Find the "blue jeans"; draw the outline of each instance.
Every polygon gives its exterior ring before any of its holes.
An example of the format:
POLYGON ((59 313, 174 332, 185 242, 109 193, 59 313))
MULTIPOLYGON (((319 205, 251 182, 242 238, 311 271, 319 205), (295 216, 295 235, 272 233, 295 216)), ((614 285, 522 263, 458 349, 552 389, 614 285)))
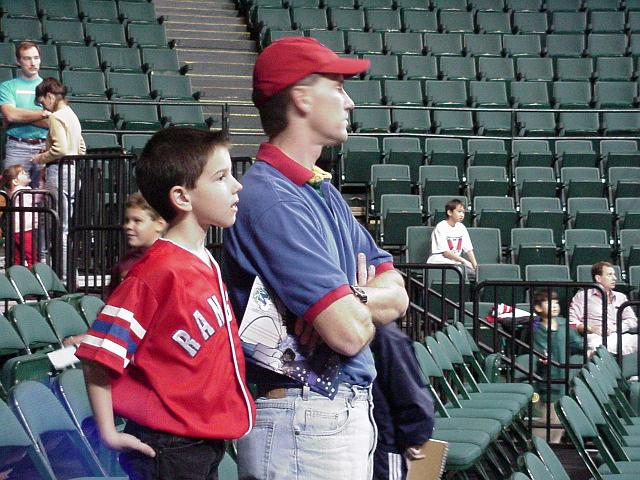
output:
POLYGON ((32 162, 31 158, 42 151, 46 145, 44 142, 40 144, 28 144, 20 142, 7 138, 5 149, 4 169, 14 165, 20 165, 24 167, 26 171, 30 173, 31 178, 31 182, 30 186, 33 188, 38 188, 39 173, 42 167, 32 162))
POLYGON ((224 455, 225 449, 224 440, 189 438, 147 428, 129 420, 124 431, 135 436, 152 447, 156 453, 155 457, 149 457, 137 451, 129 450, 121 453, 119 458, 121 466, 131 480, 218 480, 217 468, 224 455))
POLYGON ((373 454, 376 443, 376 429, 372 414, 371 388, 342 385, 333 401, 306 388, 288 388, 283 398, 274 399, 262 397, 256 399, 257 421, 252 431, 238 441, 238 467, 240 480, 335 480, 339 479, 368 480, 372 478, 373 468, 373 454))

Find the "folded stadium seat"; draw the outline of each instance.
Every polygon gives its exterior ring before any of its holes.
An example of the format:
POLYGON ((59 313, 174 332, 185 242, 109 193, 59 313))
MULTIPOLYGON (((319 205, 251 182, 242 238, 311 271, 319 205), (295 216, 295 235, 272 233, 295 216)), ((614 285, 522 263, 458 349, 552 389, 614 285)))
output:
POLYGON ((555 173, 552 167, 538 166, 517 166, 515 169, 515 182, 517 195, 519 198, 528 197, 546 197, 551 198, 556 196, 557 184, 555 173))
POLYGON ((633 266, 628 269, 628 279, 631 290, 630 295, 631 299, 636 300, 639 298, 640 286, 640 266, 633 266))
POLYGON ((443 80, 474 80, 477 78, 477 74, 475 65, 475 61, 473 57, 444 57, 440 59, 440 74, 443 80))
POLYGON ((447 33, 474 33, 475 29, 473 17, 473 13, 466 11, 448 11, 440 10, 439 17, 439 25, 442 32, 447 33))
POLYGON ((380 82, 379 80, 346 80, 344 83, 344 87, 345 91, 353 101, 356 106, 367 105, 382 105, 382 92, 380 82))
POLYGON ((637 59, 638 56, 640 56, 640 33, 633 33, 630 35, 629 44, 629 50, 631 55, 637 59))
POLYGON ((354 0, 323 0, 323 5, 328 8, 333 8, 352 9, 356 8, 354 0))
POLYGON ((48 294, 50 298, 59 297, 66 301, 72 299, 71 295, 75 298, 79 298, 82 294, 69 294, 66 288, 51 266, 42 262, 38 262, 33 265, 32 270, 37 280, 48 294))
POLYGON ((553 12, 551 15, 551 22, 550 31, 556 34, 584 34, 587 29, 587 12, 583 11, 573 11, 569 12, 553 12))
POLYGON ((615 200, 615 214, 617 215, 618 221, 619 229, 636 229, 640 228, 640 198, 619 198, 615 200))
POLYGON ((625 14, 623 11, 599 11, 595 12, 591 11, 590 17, 591 33, 624 33, 626 27, 625 14))
POLYGON ((571 198, 582 197, 597 197, 602 198, 606 192, 606 185, 603 181, 600 175, 599 169, 595 167, 564 167, 560 169, 560 180, 563 187, 563 194, 565 201, 571 198))
POLYGON ((476 196, 504 196, 508 195, 510 186, 505 167, 487 166, 469 166, 467 169, 467 179, 469 190, 469 196, 472 200, 476 196))
POLYGON ((72 70, 101 71, 101 64, 98 55, 98 49, 94 46, 66 45, 60 45, 60 54, 61 60, 60 65, 63 69, 72 70))
POLYGON ((620 250, 622 262, 621 264, 624 271, 628 273, 630 267, 636 266, 640 265, 640 229, 623 229, 619 231, 620 246, 620 250))
POLYGON ((562 209, 559 198, 535 197, 524 197, 520 199, 520 211, 522 218, 522 226, 529 228, 552 228, 554 235, 554 241, 559 248, 562 244, 562 238, 565 228, 564 223, 565 219, 565 215, 562 209))
POLYGON ((325 9, 302 7, 294 7, 296 8, 291 8, 292 26, 294 30, 310 31, 315 30, 328 30, 328 25, 326 11, 325 9))
POLYGON ((523 35, 502 35, 503 44, 506 55, 513 58, 524 57, 535 57, 540 56, 542 49, 539 35, 521 34, 523 35))
POLYGON ((127 47, 129 44, 125 34, 125 30, 123 25, 110 23, 87 23, 85 26, 85 40, 87 44, 98 46, 106 46, 127 47))
POLYGON ((640 135, 640 114, 636 111, 632 112, 603 112, 603 123, 602 125, 606 135, 618 136, 636 136, 640 135))
MULTIPOLYGON (((108 72, 131 73, 140 73, 143 71, 141 61, 139 49, 129 48, 103 47, 99 49, 100 59, 102 69, 108 72)), ((62 52, 64 47, 60 47, 62 52)))
POLYGON ((474 0, 472 4, 474 8, 480 11, 492 11, 501 12, 505 10, 504 0, 474 0))
POLYGON ((319 41, 328 48, 337 53, 344 53, 346 50, 344 35, 342 31, 318 30, 311 30, 309 33, 309 37, 317 39, 319 41))
MULTIPOLYGON (((203 110, 201 105, 173 105, 166 103, 160 106, 160 114, 161 122, 164 127, 169 126, 190 127, 202 129, 209 129, 218 122, 217 127, 221 127, 219 118, 211 117, 205 117, 203 110)), ((125 129, 131 129, 126 127, 131 124, 131 116, 127 122, 125 115, 125 129)), ((143 119, 146 117, 139 117, 143 119)))
POLYGON ((565 231, 565 264, 570 267, 572 278, 576 278, 577 265, 592 265, 598 261, 611 261, 616 264, 613 253, 605 230, 589 229, 574 229, 565 231))
POLYGON ((114 120, 118 128, 122 130, 158 130, 161 126, 160 118, 158 116, 156 105, 140 104, 130 105, 116 104, 113 107, 113 112, 114 120))
POLYGON ((54 68, 41 68, 39 71, 39 75, 43 78, 51 77, 55 78, 60 81, 61 80, 60 71, 58 68, 52 69, 54 68))
POLYGON ((629 12, 627 26, 630 33, 636 33, 640 32, 640 12, 636 11, 631 11, 633 12, 629 12))
POLYGON ((391 32, 399 32, 402 30, 402 26, 400 16, 400 12, 396 10, 387 10, 366 8, 365 11, 365 16, 366 28, 368 31, 391 32))
POLYGON ((425 56, 407 55, 402 55, 400 58, 402 71, 406 80, 414 79, 425 80, 438 80, 439 73, 435 56, 429 54, 425 56))
POLYGON ((69 303, 62 300, 55 299, 46 302, 45 309, 45 316, 47 321, 52 328, 60 343, 67 337, 84 334, 87 331, 88 327, 78 311, 69 303))
POLYGON ((449 110, 439 110, 434 112, 433 116, 434 134, 471 135, 474 131, 474 125, 471 111, 449 110))
POLYGON ((370 200, 370 210, 373 215, 377 217, 381 211, 381 196, 388 194, 411 194, 411 181, 409 167, 408 165, 379 164, 371 166, 370 189, 371 189, 370 200))
POLYGON ((89 327, 96 320, 97 315, 104 306, 104 302, 98 297, 91 295, 83 295, 80 299, 78 304, 78 308, 84 320, 89 327))
MULTIPOLYGON (((404 8, 401 11, 402 25, 405 32, 413 32, 426 33, 428 32, 437 33, 438 29, 437 16, 435 11, 419 10, 404 8)), ((423 2, 421 3, 425 4, 428 2, 423 2)))
POLYGON ((295 36, 302 37, 304 36, 304 32, 300 30, 281 30, 267 29, 261 40, 261 44, 262 48, 264 48, 277 40, 287 37, 295 36))
POLYGON ((513 60, 509 58, 480 57, 478 60, 478 74, 481 79, 492 81, 503 81, 512 82, 515 78, 515 73, 513 60))
POLYGON ((424 33, 424 44, 427 52, 439 57, 444 56, 460 56, 464 54, 462 39, 462 35, 458 33, 424 33))
POLYGON ((431 235, 435 227, 420 225, 422 226, 408 226, 406 232, 406 240, 405 261, 408 263, 418 263, 425 264, 430 255, 431 245, 431 235))
POLYGON ((504 140, 496 139, 468 139, 467 148, 469 156, 469 166, 498 166, 511 170, 509 154, 506 149, 504 140))
POLYGON ((549 29, 547 15, 543 12, 538 11, 522 12, 515 11, 513 15, 513 19, 514 31, 520 34, 546 34, 549 29))
POLYGON ((508 108, 510 104, 507 95, 506 82, 493 82, 471 81, 469 85, 469 91, 471 106, 478 108, 478 107, 491 108, 508 108))
POLYGON ((478 111, 475 115, 476 120, 475 124, 477 132, 477 135, 498 136, 506 136, 508 137, 513 135, 513 122, 511 112, 478 111))
POLYGON ((556 125, 555 114, 551 112, 544 112, 517 112, 516 117, 516 123, 519 136, 552 136, 557 134, 557 129, 556 125))
POLYGON ((398 9, 402 10, 427 11, 431 9, 431 5, 430 2, 422 0, 398 0, 395 2, 398 9))
POLYGON ((633 80, 637 78, 633 63, 633 57, 598 57, 596 60, 595 76, 600 81, 624 81, 633 80))
POLYGON ((0 43, 0 67, 10 67, 12 68, 16 66, 15 49, 15 45, 8 43, 0 43))
POLYGON ((381 163, 382 159, 378 139, 374 137, 356 136, 349 136, 346 142, 341 146, 342 150, 340 156, 341 186, 363 186, 367 185, 370 179, 371 166, 375 164, 381 163))
POLYGON ((78 0, 79 12, 79 17, 83 22, 102 23, 119 23, 119 15, 116 2, 107 2, 100 0, 78 0))
POLYGON ((547 11, 551 13, 561 11, 577 11, 581 10, 583 0, 545 0, 545 6, 547 11))
POLYGON ((387 54, 404 55, 422 55, 425 51, 422 40, 422 34, 415 32, 389 32, 384 34, 384 41, 387 54))
POLYGON ((434 195, 442 196, 447 195, 455 196, 460 194, 460 184, 459 175, 456 167, 447 165, 424 165, 419 168, 419 183, 422 199, 423 207, 428 207, 428 197, 434 195))
POLYGON ((446 165, 455 166, 460 176, 460 180, 464 179, 466 174, 465 163, 466 154, 463 148, 462 140, 457 138, 427 138, 425 141, 425 153, 427 156, 429 165, 446 165))
POLYGON ((608 239, 612 239, 612 231, 614 218, 606 198, 570 198, 567 202, 567 206, 568 224, 570 228, 582 229, 584 228, 601 229, 606 231, 608 235, 608 239))
POLYGON ((640 1, 638 0, 627 0, 623 3, 625 3, 625 9, 629 12, 636 11, 640 11, 640 1))
POLYGON ((637 106, 639 102, 638 95, 638 86, 636 82, 615 81, 611 82, 597 81, 594 87, 594 99, 596 103, 596 108, 633 108, 637 106))
POLYGON ((0 81, 4 82, 5 81, 10 80, 14 78, 14 69, 9 67, 0 67, 0 81))
POLYGON ((573 109, 588 108, 592 105, 591 86, 589 82, 558 81, 560 82, 553 82, 552 92, 554 107, 557 108, 569 108, 573 109))
POLYGON ((415 137, 389 137, 383 139, 383 150, 385 163, 396 165, 404 165, 409 167, 411 183, 414 185, 417 184, 419 176, 419 168, 423 165, 425 156, 420 144, 420 139, 415 137))
MULTIPOLYGON (((494 280, 511 281, 521 281, 520 266, 511 264, 497 264, 479 263, 477 270, 477 283, 494 280)), ((487 286, 481 290, 480 297, 482 301, 504 303, 511 305, 524 301, 524 292, 520 288, 487 286)))
POLYGON ((595 112, 560 112, 558 120, 558 125, 559 135, 574 136, 595 136, 600 134, 600 126, 598 114, 595 112))
POLYGON ((486 34, 489 33, 504 34, 508 34, 512 33, 512 29, 510 17, 510 14, 506 12, 490 11, 492 12, 480 11, 476 13, 476 24, 478 32, 486 34))
POLYGON ((370 60, 371 64, 370 68, 365 74, 365 79, 382 80, 391 80, 400 78, 400 71, 398 65, 398 57, 395 55, 375 55, 365 54, 362 58, 370 60))
POLYGON ((262 41, 269 30, 292 30, 290 14, 289 10, 284 8, 277 8, 259 5, 252 10, 249 22, 252 29, 258 40, 262 41))
MULTIPOLYGON (((510 233, 510 249, 512 262, 519 265, 521 269, 527 275, 526 267, 536 265, 553 265, 557 262, 556 251, 556 245, 553 238, 553 231, 548 228, 513 228, 510 233)), ((569 276, 567 271, 567 281, 569 276)))
POLYGON ((38 18, 38 12, 35 0, 4 0, 0 8, 0 15, 11 18, 38 18))
POLYGON ((463 107, 467 105, 467 96, 466 83, 463 81, 433 81, 427 80, 425 84, 426 89, 425 94, 425 98, 428 106, 449 107, 463 107))
POLYGON ((174 49, 156 48, 141 48, 140 50, 142 57, 143 70, 146 72, 184 74, 189 70, 187 64, 181 67, 178 62, 177 54, 174 49))
POLYGON ((111 150, 109 151, 116 150, 121 151, 122 149, 115 134, 88 132, 83 132, 83 138, 85 141, 88 153, 97 153, 98 151, 111 150))
POLYGON ((396 7, 394 0, 357 0, 356 2, 357 8, 364 9, 386 9, 390 10, 396 7))
POLYGON ((547 55, 552 58, 561 57, 580 57, 585 55, 585 37, 581 34, 549 34, 546 38, 546 47, 547 55))
MULTIPOLYGON (((150 2, 132 1, 119 1, 118 4, 119 17, 121 22, 125 24, 136 23, 162 23, 166 19, 163 17, 158 18, 156 14, 154 4, 150 2)), ((315 6, 317 7, 317 1, 315 6)))
POLYGON ((547 84, 546 82, 513 82, 510 84, 511 90, 511 101, 514 108, 536 108, 547 109, 551 108, 551 104, 547 84))
POLYGON ((349 53, 356 54, 382 54, 384 50, 382 37, 382 33, 378 32, 364 32, 348 31, 346 34, 346 49, 349 53))
POLYGON ((586 54, 592 57, 598 57, 603 56, 607 57, 624 56, 629 53, 627 46, 627 38, 625 34, 588 34, 586 54))
POLYGON ((612 202, 619 198, 634 197, 640 197, 640 167, 610 167, 608 170, 608 181, 612 202))
POLYGON ((430 0, 434 10, 441 10, 464 11, 469 10, 469 6, 467 0, 430 0))
POLYGON ((556 165, 559 167, 577 167, 581 166, 588 167, 597 166, 598 160, 598 156, 593 147, 593 143, 588 140, 559 140, 555 142, 556 156, 556 165))
POLYGON ((93 97, 99 99, 106 99, 106 88, 105 79, 103 73, 99 71, 81 71, 67 70, 62 72, 62 82, 68 89, 71 98, 78 97, 93 97))
POLYGON ((122 134, 122 147, 126 153, 139 154, 142 150, 151 136, 148 134, 122 134))
POLYGON ((73 103, 73 109, 80 121, 83 130, 100 130, 105 129, 110 130, 114 128, 111 112, 111 106, 106 104, 88 103, 84 103, 81 101, 75 100, 73 103))
POLYGON ((328 10, 329 25, 332 30, 351 31, 365 31, 365 19, 363 10, 353 10, 330 7, 328 10))
POLYGON ((403 247, 405 243, 405 238, 406 228, 410 226, 422 224, 422 212, 420 204, 420 197, 417 195, 402 195, 388 194, 382 196, 380 201, 381 207, 381 217, 380 224, 381 244, 387 247, 403 247))
POLYGON ((500 237, 503 243, 502 247, 507 247, 512 229, 516 228, 519 223, 519 215, 515 208, 513 197, 497 196, 476 196, 473 200, 474 224, 477 227, 490 228, 496 228, 500 230, 500 237))
POLYGON ((474 252, 478 264, 498 264, 502 262, 502 257, 501 248, 502 242, 501 240, 500 229, 496 228, 480 227, 468 227, 469 236, 474 247, 474 252))
POLYGON ((130 24, 127 28, 129 44, 141 48, 149 47, 154 48, 173 48, 175 45, 175 40, 167 41, 164 25, 154 24, 130 24))
MULTIPOLYGON (((151 100, 151 94, 149 86, 149 80, 147 75, 142 73, 123 73, 111 72, 107 74, 108 97, 113 99, 117 98, 128 99, 132 99, 151 100)), ((171 76, 173 78, 182 79, 186 79, 186 77, 171 76)))
POLYGON ((414 133, 425 134, 430 132, 432 127, 429 112, 428 110, 416 109, 410 109, 394 108, 392 111, 392 130, 399 133, 414 133))
POLYGON ((36 18, 13 18, 3 17, 0 21, 0 30, 3 41, 8 42, 32 41, 38 43, 43 42, 43 33, 40 21, 36 18))
POLYGON ((526 478, 538 479, 547 478, 555 478, 543 461, 539 459, 536 455, 530 452, 525 452, 522 458, 522 463, 523 461, 525 471, 530 476, 526 478))
MULTIPOLYGON (((470 211, 470 206, 468 198, 463 195, 452 195, 454 196, 447 195, 443 196, 439 195, 429 195, 427 198, 427 206, 426 210, 430 226, 435 226, 442 220, 446 218, 445 206, 448 201, 454 199, 458 199, 464 203, 468 211, 470 211)), ((470 228, 472 222, 471 221, 470 215, 466 215, 462 223, 468 228, 470 228)))
POLYGON ((38 0, 39 8, 39 13, 43 19, 72 20, 78 20, 78 9, 76 0, 38 0))
MULTIPOLYGON (((183 76, 156 74, 149 75, 151 88, 151 97, 158 98, 164 100, 199 100, 201 97, 201 92, 197 91, 193 91, 190 76, 183 76)), ((139 75, 137 74, 112 74, 107 77, 114 75, 139 75)))
POLYGON ((413 105, 420 106, 424 105, 422 94, 422 88, 420 80, 386 80, 384 84, 384 97, 386 105, 413 105))
POLYGON ((525 279, 528 281, 569 281, 571 280, 568 266, 562 265, 548 264, 550 265, 527 265, 525 269, 525 279))
POLYGON ((27 354, 39 351, 60 348, 62 345, 52 328, 38 310, 30 305, 24 304, 22 305, 14 305, 9 311, 9 316, 18 333, 24 342, 27 354))
POLYGON ((526 58, 517 58, 516 61, 517 79, 525 81, 536 81, 551 82, 555 78, 552 60, 551 58, 526 58))
POLYGON ((556 73, 557 79, 562 81, 583 82, 589 82, 594 78, 593 65, 593 60, 589 58, 558 58, 556 62, 556 73))
MULTIPOLYGON (((619 10, 621 6, 621 2, 618 0, 584 0, 584 6, 587 10, 592 11, 606 11, 619 10)), ((635 0, 629 0, 625 2, 626 7, 635 0)))

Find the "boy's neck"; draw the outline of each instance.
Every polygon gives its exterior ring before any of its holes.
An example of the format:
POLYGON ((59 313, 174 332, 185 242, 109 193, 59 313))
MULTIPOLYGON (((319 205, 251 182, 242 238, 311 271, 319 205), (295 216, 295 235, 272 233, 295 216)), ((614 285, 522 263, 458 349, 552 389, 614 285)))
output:
POLYGON ((457 222, 451 218, 453 217, 448 217, 446 220, 448 224, 452 227, 453 227, 459 222, 457 222))
POLYGON ((557 321, 553 317, 550 322, 547 318, 540 316, 540 324, 543 326, 548 329, 549 328, 549 324, 551 324, 551 329, 553 329, 557 328, 557 321))
POLYGON ((171 222, 167 231, 163 237, 191 251, 197 252, 205 249, 205 242, 207 230, 200 225, 192 215, 188 214, 184 215, 178 214, 178 216, 171 222))

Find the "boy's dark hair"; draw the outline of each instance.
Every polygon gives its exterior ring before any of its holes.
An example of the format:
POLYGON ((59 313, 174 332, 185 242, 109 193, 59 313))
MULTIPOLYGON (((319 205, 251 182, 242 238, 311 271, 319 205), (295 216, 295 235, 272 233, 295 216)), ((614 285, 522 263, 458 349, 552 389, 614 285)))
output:
POLYGON ((609 267, 613 267, 613 264, 607 261, 600 261, 593 264, 591 271, 591 275, 594 282, 596 281, 595 277, 598 275, 602 275, 604 268, 609 267))
POLYGON ((463 206, 464 208, 464 202, 459 199, 451 199, 446 203, 445 208, 445 212, 448 218, 449 214, 447 212, 456 210, 459 206, 463 206))
POLYGON ((558 300, 559 298, 558 293, 554 290, 548 291, 550 290, 538 290, 534 292, 533 297, 533 305, 542 305, 549 302, 549 292, 551 296, 551 300, 558 300))
POLYGON ((170 201, 169 192, 175 186, 182 186, 189 189, 193 189, 211 155, 219 147, 228 145, 227 131, 213 131, 179 127, 171 127, 157 131, 149 140, 145 146, 136 163, 136 178, 140 191, 149 204, 168 222, 172 221, 177 213, 170 201))
POLYGON ((17 44, 15 48, 15 55, 17 60, 19 60, 20 59, 22 55, 22 51, 32 48, 36 48, 36 49, 40 55, 40 50, 39 45, 35 43, 30 41, 22 41, 17 44))

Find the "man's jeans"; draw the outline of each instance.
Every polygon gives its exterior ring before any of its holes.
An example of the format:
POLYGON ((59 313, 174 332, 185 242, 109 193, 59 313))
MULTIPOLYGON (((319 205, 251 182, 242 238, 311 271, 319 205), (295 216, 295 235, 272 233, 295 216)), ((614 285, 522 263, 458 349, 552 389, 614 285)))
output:
POLYGON ((156 453, 155 457, 149 457, 137 451, 129 450, 120 454, 120 464, 131 480, 218 480, 217 468, 224 455, 224 440, 207 440, 184 437, 150 429, 129 421, 125 428, 125 432, 135 436, 152 447, 156 453))
POLYGON ((372 479, 373 459, 377 433, 372 414, 371 388, 353 387, 342 384, 333 400, 312 392, 307 387, 287 389, 284 398, 273 399, 261 397, 256 400, 257 420, 252 432, 238 441, 238 460, 240 480, 337 480, 341 479, 358 480, 372 479))
POLYGON ((4 169, 14 165, 22 165, 31 177, 31 188, 38 188, 39 174, 41 168, 39 165, 32 162, 31 158, 41 152, 46 145, 45 143, 33 145, 15 141, 11 139, 7 139, 5 147, 5 152, 4 169))
POLYGON ((54 164, 45 168, 45 189, 50 191, 56 203, 56 207, 58 214, 59 227, 62 235, 59 239, 62 245, 61 254, 62 275, 66 280, 67 272, 67 263, 69 222, 72 215, 75 197, 75 166, 66 164, 62 165, 54 164), (59 177, 59 172, 62 168, 62 189, 60 192, 59 177))

